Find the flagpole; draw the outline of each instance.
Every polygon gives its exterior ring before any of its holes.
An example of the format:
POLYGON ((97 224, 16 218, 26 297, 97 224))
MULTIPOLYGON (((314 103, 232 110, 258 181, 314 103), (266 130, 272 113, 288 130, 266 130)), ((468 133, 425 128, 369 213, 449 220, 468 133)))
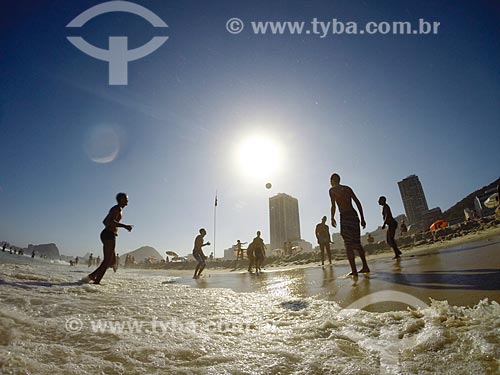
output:
POLYGON ((216 191, 215 197, 214 212, 214 234, 213 247, 214 261, 216 258, 216 217, 217 203, 218 205, 217 198, 217 189, 216 191))

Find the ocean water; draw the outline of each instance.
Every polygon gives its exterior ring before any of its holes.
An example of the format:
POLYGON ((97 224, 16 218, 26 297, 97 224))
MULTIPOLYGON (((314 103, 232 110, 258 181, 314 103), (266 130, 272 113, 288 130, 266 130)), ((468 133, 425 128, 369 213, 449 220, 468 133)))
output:
POLYGON ((77 283, 88 271, 86 266, 72 267, 23 258, 23 264, 6 262, 4 255, 0 267, 0 374, 298 374, 499 374, 500 305, 494 301, 483 300, 470 307, 451 306, 447 301, 431 301, 429 307, 381 312, 342 308, 338 303, 319 294, 306 297, 294 294, 286 286, 290 279, 277 276, 266 279, 266 287, 244 292, 237 292, 229 288, 213 288, 209 277, 200 280, 197 287, 167 273, 121 269, 116 273, 108 271, 101 286, 77 283))

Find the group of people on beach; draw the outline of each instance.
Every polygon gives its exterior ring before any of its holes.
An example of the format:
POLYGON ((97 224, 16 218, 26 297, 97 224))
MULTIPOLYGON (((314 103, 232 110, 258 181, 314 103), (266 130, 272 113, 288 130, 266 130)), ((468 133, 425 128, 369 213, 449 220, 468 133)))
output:
MULTIPOLYGON (((340 176, 334 172, 330 179, 331 186, 329 193, 331 204, 331 223, 333 227, 337 227, 335 216, 338 207, 340 215, 340 232, 344 242, 348 259, 351 269, 350 276, 357 277, 359 273, 369 273, 370 269, 367 263, 365 251, 361 243, 360 225, 364 230, 366 224, 361 203, 352 189, 348 186, 340 184, 340 176), (357 270, 355 260, 355 252, 356 250, 362 262, 362 268, 357 270), (357 212, 353 205, 353 201, 357 208, 357 212)), ((118 233, 118 228, 123 228, 130 232, 134 226, 121 223, 123 208, 128 205, 128 196, 124 193, 118 193, 116 197, 117 204, 112 207, 103 221, 105 227, 100 236, 103 245, 104 259, 96 270, 87 276, 86 281, 92 281, 96 284, 99 284, 107 269, 116 267, 116 237, 118 233)), ((393 248, 396 260, 402 253, 398 248, 395 239, 395 235, 398 224, 394 218, 385 197, 381 196, 378 203, 382 206, 383 224, 383 230, 387 225, 387 243, 393 248)), ((266 255, 266 247, 259 231, 248 247, 247 252, 249 263, 248 272, 255 268, 255 273, 259 274, 266 255)), ((209 246, 211 242, 203 242, 207 231, 201 227, 194 243, 193 256, 197 262, 193 278, 199 278, 205 268, 207 258, 203 252, 203 247, 209 246)), ((326 252, 330 265, 332 261, 330 246, 331 238, 325 215, 320 223, 316 227, 316 235, 320 249, 323 266, 326 252)), ((237 247, 238 257, 242 254, 241 243, 238 239, 237 247)))

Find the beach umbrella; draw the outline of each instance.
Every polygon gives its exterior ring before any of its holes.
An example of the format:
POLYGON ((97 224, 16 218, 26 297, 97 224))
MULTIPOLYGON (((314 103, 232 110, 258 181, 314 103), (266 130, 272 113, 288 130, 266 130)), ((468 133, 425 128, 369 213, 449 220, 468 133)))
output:
POLYGON ((429 227, 430 231, 435 231, 439 229, 444 228, 448 225, 448 222, 444 220, 437 220, 429 227))
POLYGON ((169 256, 178 257, 177 253, 176 253, 173 251, 166 251, 166 254, 169 256))

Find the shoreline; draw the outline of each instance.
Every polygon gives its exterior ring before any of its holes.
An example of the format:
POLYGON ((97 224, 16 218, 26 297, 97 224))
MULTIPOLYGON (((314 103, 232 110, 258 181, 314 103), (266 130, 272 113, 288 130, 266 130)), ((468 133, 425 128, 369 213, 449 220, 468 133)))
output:
MULTIPOLYGON (((403 253, 401 260, 402 261, 412 256, 424 254, 426 252, 430 253, 459 246, 465 245, 469 243, 485 240, 489 240, 500 235, 500 227, 496 226, 467 234, 463 236, 450 239, 444 239, 438 240, 433 243, 427 243, 401 249, 403 253)), ((264 264, 263 269, 268 272, 274 272, 313 268, 321 268, 320 260, 316 260, 301 264, 295 264, 295 263, 282 261, 279 263, 264 264)), ((192 273, 196 264, 195 262, 183 263, 186 267, 188 264, 192 267, 179 269, 175 268, 149 267, 137 267, 123 268, 124 270, 159 271, 164 271, 174 275, 187 275, 192 273)), ((240 266, 235 268, 220 266, 209 266, 217 262, 208 262, 204 272, 209 272, 213 274, 218 274, 227 273, 232 274, 245 272, 249 263, 245 260, 240 262, 240 266)), ((372 254, 366 253, 368 263, 375 263, 382 260, 392 260, 393 255, 392 248, 372 254)), ((348 260, 346 259, 334 259, 331 266, 348 266, 348 260)), ((325 262, 325 267, 329 266, 328 262, 325 262)), ((358 262, 358 256, 356 253, 356 261, 358 262)))

